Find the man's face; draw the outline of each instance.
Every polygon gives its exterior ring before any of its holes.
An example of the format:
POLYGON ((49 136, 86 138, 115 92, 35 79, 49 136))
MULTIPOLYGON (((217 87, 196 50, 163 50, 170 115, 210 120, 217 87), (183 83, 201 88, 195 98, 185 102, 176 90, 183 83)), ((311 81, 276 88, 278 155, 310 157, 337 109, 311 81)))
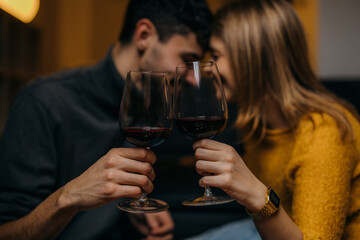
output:
POLYGON ((157 40, 152 42, 149 47, 141 58, 140 65, 140 70, 147 70, 151 71, 164 72, 168 72, 169 80, 174 80, 175 74, 176 66, 185 62, 199 60, 202 56, 203 52, 201 47, 197 41, 196 36, 193 32, 185 36, 177 34, 173 35, 169 40, 164 43, 157 40))

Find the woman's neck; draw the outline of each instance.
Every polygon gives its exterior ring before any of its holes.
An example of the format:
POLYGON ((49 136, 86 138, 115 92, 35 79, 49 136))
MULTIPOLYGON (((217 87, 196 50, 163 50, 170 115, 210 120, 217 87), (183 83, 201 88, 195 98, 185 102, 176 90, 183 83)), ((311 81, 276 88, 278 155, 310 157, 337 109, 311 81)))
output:
POLYGON ((265 110, 264 110, 266 115, 267 123, 269 129, 280 129, 287 128, 291 125, 287 122, 286 118, 281 110, 280 106, 271 98, 267 98, 265 102, 265 110))

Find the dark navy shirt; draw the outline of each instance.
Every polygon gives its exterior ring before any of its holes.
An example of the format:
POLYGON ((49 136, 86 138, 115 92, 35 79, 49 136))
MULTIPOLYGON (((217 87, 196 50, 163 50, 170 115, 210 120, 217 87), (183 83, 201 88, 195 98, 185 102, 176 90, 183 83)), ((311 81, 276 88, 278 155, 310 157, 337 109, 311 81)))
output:
MULTIPOLYGON (((17 219, 27 214, 53 192, 82 173, 112 148, 121 146, 123 142, 119 133, 118 116, 124 81, 116 70, 109 51, 106 58, 94 66, 63 71, 49 76, 37 79, 27 86, 19 95, 12 105, 0 144, 0 224, 17 219)), ((120 239, 119 221, 122 213, 116 207, 116 201, 97 209, 81 212, 75 216, 58 239, 120 239)))

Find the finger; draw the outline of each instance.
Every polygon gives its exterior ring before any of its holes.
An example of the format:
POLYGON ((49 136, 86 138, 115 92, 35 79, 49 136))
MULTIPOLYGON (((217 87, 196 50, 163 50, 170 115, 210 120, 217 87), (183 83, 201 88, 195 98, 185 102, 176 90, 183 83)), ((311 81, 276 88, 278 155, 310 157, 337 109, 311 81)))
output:
POLYGON ((151 233, 153 235, 162 235, 170 233, 174 230, 174 223, 171 216, 168 211, 164 211, 166 212, 157 213, 155 216, 156 220, 157 218, 156 228, 152 228, 151 233))
POLYGON ((206 176, 202 177, 199 181, 199 185, 202 187, 209 186, 214 187, 221 188, 224 186, 228 185, 231 180, 229 179, 231 178, 226 175, 213 175, 209 176, 206 176))
POLYGON ((110 149, 110 154, 114 154, 125 158, 132 159, 145 162, 149 162, 152 166, 156 161, 156 157, 153 151, 143 148, 115 148, 111 150, 110 149))
POLYGON ((157 228, 160 224, 156 215, 156 213, 152 214, 147 214, 145 215, 147 223, 149 226, 151 230, 152 232, 152 230, 157 228))
POLYGON ((196 171, 201 175, 206 175, 203 173, 207 173, 220 174, 222 173, 223 165, 225 163, 217 162, 213 162, 202 160, 198 160, 196 163, 196 171))
POLYGON ((211 150, 220 151, 224 149, 229 147, 229 145, 212 140, 208 139, 203 139, 196 141, 193 145, 193 149, 196 150, 198 148, 203 148, 211 150))
POLYGON ((223 152, 221 151, 216 151, 203 148, 197 148, 194 155, 196 159, 199 159, 211 161, 219 161, 221 158, 223 154, 223 152))
POLYGON ((140 162, 135 160, 127 159, 129 160, 125 161, 124 165, 121 166, 121 170, 128 172, 130 172, 142 174, 147 176, 152 181, 154 181, 156 176, 154 170, 149 162, 140 162))
POLYGON ((115 185, 113 195, 114 200, 120 198, 138 198, 142 195, 142 191, 140 187, 135 186, 121 185, 115 185))
POLYGON ((170 240, 174 238, 173 234, 172 233, 168 233, 170 234, 162 235, 163 236, 150 235, 145 239, 147 240, 170 240))
POLYGON ((149 230, 147 226, 139 224, 141 225, 137 226, 137 230, 144 236, 148 235, 149 234, 149 230))
POLYGON ((150 230, 147 225, 145 221, 146 221, 144 215, 145 214, 139 214, 129 213, 129 218, 131 222, 139 232, 143 234, 145 236, 149 234, 150 230))
POLYGON ((137 186, 141 188, 146 194, 151 193, 154 187, 153 184, 149 178, 147 176, 134 173, 129 173, 120 171, 118 176, 117 183, 120 185, 124 185, 137 186))
POLYGON ((169 224, 165 225, 164 225, 152 230, 150 233, 152 235, 160 236, 161 235, 166 235, 172 233, 173 229, 173 227, 168 225, 169 224))

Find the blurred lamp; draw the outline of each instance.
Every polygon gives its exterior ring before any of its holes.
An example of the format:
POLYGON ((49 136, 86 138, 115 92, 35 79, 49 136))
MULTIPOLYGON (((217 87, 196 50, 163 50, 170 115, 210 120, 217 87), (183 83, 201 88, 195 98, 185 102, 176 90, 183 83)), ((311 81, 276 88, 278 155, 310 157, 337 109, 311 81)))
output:
POLYGON ((39 9, 40 1, 41 0, 0 0, 0 8, 23 22, 28 23, 32 21, 36 15, 39 9))

